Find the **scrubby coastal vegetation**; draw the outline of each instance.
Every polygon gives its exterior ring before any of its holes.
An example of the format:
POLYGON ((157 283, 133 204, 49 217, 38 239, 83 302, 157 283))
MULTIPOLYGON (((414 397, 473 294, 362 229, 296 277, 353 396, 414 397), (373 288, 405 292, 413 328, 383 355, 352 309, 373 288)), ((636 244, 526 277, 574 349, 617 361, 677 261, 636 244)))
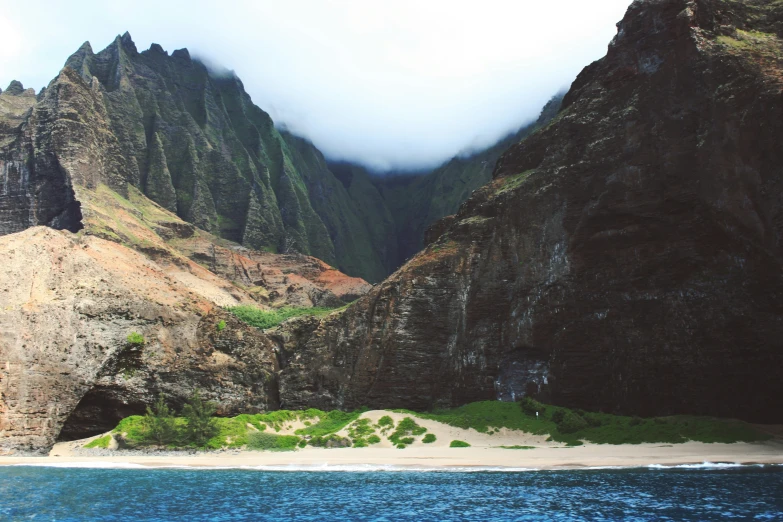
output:
POLYGON ((322 316, 337 311, 345 309, 348 305, 338 308, 312 307, 284 307, 277 309, 265 310, 254 306, 247 305, 231 307, 226 309, 242 321, 250 325, 263 330, 275 327, 284 321, 292 318, 304 316, 322 316))
MULTIPOLYGON (((743 422, 703 417, 683 416, 649 418, 629 417, 576 410, 544 404, 527 398, 519 402, 486 401, 473 403, 457 408, 423 413, 406 410, 391 410, 398 420, 387 414, 372 419, 364 409, 350 412, 312 409, 298 411, 282 410, 256 414, 243 414, 231 418, 213 417, 214 406, 195 393, 179 417, 174 415, 161 400, 143 416, 133 416, 123 419, 111 433, 91 440, 84 448, 108 448, 113 438, 121 448, 163 447, 168 448, 216 449, 227 448, 274 451, 292 451, 308 447, 331 448, 363 448, 383 443, 387 447, 404 449, 413 445, 434 444, 439 438, 422 424, 421 420, 434 421, 440 425, 491 435, 501 432, 547 436, 546 440, 572 446, 581 445, 585 442, 601 444, 680 443, 693 441, 713 443, 752 442, 767 440, 770 436, 743 422)), ((455 438, 447 444, 453 448, 471 447, 471 443, 455 438)), ((499 442, 496 447, 508 449, 532 449, 530 445, 504 445, 499 442)))

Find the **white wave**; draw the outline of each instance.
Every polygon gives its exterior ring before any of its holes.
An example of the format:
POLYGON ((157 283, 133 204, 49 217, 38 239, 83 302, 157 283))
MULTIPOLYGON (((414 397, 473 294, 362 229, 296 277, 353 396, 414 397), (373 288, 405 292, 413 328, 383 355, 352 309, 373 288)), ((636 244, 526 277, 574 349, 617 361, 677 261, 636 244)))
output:
POLYGON ((437 472, 457 472, 461 473, 474 472, 516 472, 539 471, 539 468, 507 467, 493 467, 483 466, 479 467, 469 466, 456 466, 440 467, 385 465, 359 464, 350 465, 344 464, 334 465, 322 464, 320 465, 272 465, 240 466, 239 469, 260 471, 307 472, 437 472))
POLYGON ((325 464, 254 465, 220 466, 170 464, 159 464, 151 465, 127 462, 93 461, 76 461, 72 462, 30 462, 13 464, 13 466, 98 469, 172 469, 195 470, 239 470, 277 472, 426 472, 459 473, 494 472, 513 473, 542 471, 555 472, 560 471, 642 469, 662 470, 667 469, 690 469, 715 470, 748 467, 783 466, 783 464, 748 464, 721 462, 708 462, 672 465, 654 464, 634 466, 593 466, 570 468, 552 468, 546 469, 522 467, 458 466, 435 467, 421 466, 407 466, 384 464, 325 464))
POLYGON ((461 473, 474 472, 516 472, 539 471, 538 468, 511 467, 465 466, 435 467, 362 464, 351 465, 335 464, 301 465, 297 464, 285 465, 262 465, 214 466, 174 464, 156 464, 150 465, 137 463, 100 461, 75 461, 73 462, 30 462, 13 464, 13 466, 67 468, 104 469, 172 469, 195 470, 239 470, 285 472, 449 472, 457 472, 461 473))
POLYGON ((54 463, 50 462, 32 463, 21 463, 13 464, 13 466, 36 467, 70 468, 112 469, 142 469, 148 467, 140 464, 124 462, 90 461, 83 462, 64 462, 54 463))
POLYGON ((747 467, 764 467, 766 464, 745 464, 739 463, 717 462, 714 463, 705 461, 701 463, 672 465, 652 464, 646 467, 650 469, 725 469, 747 467))

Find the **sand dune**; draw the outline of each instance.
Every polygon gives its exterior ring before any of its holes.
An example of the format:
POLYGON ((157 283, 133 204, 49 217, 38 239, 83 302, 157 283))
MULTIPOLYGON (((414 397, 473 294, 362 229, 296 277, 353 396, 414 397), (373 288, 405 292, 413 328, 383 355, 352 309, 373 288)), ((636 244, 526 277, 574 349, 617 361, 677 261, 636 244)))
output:
MULTIPOLYGON (((272 452, 229 450, 212 452, 157 455, 153 452, 143 456, 115 451, 109 456, 93 456, 81 449, 89 439, 57 444, 47 457, 0 457, 0 465, 26 464, 30 465, 99 466, 137 465, 145 466, 244 467, 268 467, 288 469, 313 468, 324 469, 360 469, 364 467, 428 469, 440 468, 561 469, 610 466, 633 467, 653 465, 674 465, 710 463, 765 464, 783 464, 783 442, 778 439, 762 443, 711 444, 696 442, 673 444, 603 445, 586 443, 582 446, 567 447, 562 443, 547 441, 545 436, 504 429, 491 435, 471 429, 463 429, 416 417, 416 422, 438 438, 433 444, 423 444, 419 435, 415 443, 403 449, 395 448, 383 435, 381 443, 363 448, 338 448, 330 449, 309 447, 288 452, 272 452), (451 440, 460 440, 471 444, 470 448, 450 448, 451 440), (505 449, 500 446, 525 446, 531 449, 505 449)), ((408 415, 375 409, 361 415, 375 424, 384 414, 392 417, 396 424, 408 415)), ((280 433, 291 433, 304 425, 299 421, 286 424, 280 433)), ((337 433, 347 436, 347 428, 337 433)))

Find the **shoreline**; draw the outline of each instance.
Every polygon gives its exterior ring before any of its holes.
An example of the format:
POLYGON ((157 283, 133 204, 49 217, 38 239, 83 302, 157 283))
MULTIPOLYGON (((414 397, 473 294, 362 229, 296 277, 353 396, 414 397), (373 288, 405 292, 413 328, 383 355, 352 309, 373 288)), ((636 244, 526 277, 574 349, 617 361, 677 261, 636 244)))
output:
POLYGON ((20 466, 150 469, 157 468, 224 469, 250 469, 274 471, 527 471, 597 469, 693 467, 704 468, 722 468, 759 465, 783 465, 783 443, 775 441, 760 443, 736 443, 730 444, 690 442, 673 445, 662 444, 610 445, 587 444, 574 447, 538 447, 531 449, 506 449, 494 447, 448 448, 339 448, 332 449, 312 448, 289 452, 249 451, 243 450, 175 455, 123 455, 121 449, 111 456, 66 455, 30 456, 0 456, 0 466, 20 466))

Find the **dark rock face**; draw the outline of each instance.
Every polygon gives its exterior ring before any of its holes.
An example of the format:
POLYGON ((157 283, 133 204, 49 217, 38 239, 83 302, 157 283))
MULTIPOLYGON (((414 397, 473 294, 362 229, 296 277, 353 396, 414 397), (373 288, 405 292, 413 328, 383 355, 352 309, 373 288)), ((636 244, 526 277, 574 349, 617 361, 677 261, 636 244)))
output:
POLYGON ((490 184, 475 193, 452 218, 432 229, 432 244, 341 316, 296 321, 282 327, 275 337, 282 350, 280 396, 284 405, 369 406, 427 408, 529 393, 541 394, 560 404, 596 410, 645 415, 692 413, 781 422, 783 405, 783 255, 783 147, 783 6, 777 3, 712 0, 646 0, 632 3, 605 58, 590 65, 578 76, 554 121, 502 155, 490 184))
MULTIPOLYGON (((56 158, 57 154, 69 148, 64 138, 68 133, 67 127, 74 122, 63 118, 61 126, 53 126, 60 115, 52 103, 46 103, 34 109, 37 99, 32 89, 25 90, 20 82, 13 81, 0 96, 0 195, 0 235, 16 232, 37 225, 46 225, 54 228, 78 231, 81 227, 81 211, 69 178, 63 171, 56 158), (42 154, 35 155, 35 150, 44 150, 42 154)), ((81 138, 85 133, 76 127, 70 125, 81 138)), ((64 111, 71 109, 63 107, 64 111)))

